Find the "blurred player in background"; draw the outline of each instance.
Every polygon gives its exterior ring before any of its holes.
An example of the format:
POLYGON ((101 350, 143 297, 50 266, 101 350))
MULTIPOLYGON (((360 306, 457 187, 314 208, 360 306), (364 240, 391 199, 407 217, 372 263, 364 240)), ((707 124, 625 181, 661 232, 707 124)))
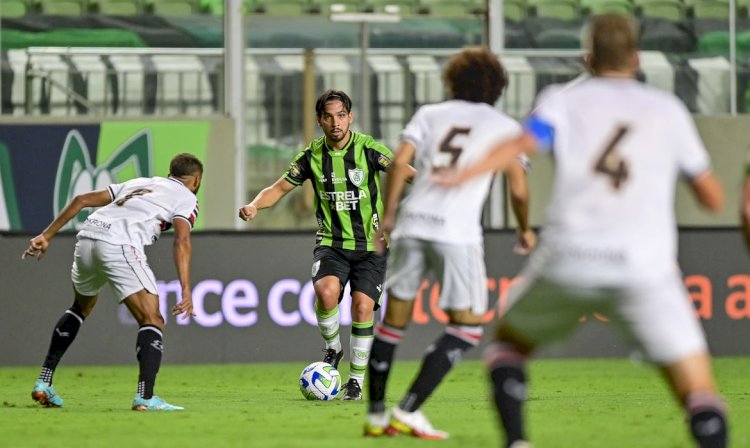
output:
POLYGON ((506 447, 526 447, 522 410, 526 386, 525 364, 532 351, 546 343, 562 340, 578 327, 580 316, 595 312, 601 313, 662 370, 677 400, 684 407, 691 432, 699 447, 725 447, 727 443, 727 423, 725 406, 717 391, 705 338, 690 301, 677 265, 677 241, 674 206, 676 176, 683 175, 701 206, 715 212, 723 207, 723 189, 712 172, 709 157, 686 107, 673 95, 641 84, 635 80, 638 64, 638 35, 632 19, 619 15, 593 16, 587 42, 589 68, 594 76, 570 88, 543 92, 520 137, 503 144, 466 170, 442 178, 449 185, 508 165, 519 153, 539 151, 554 156, 556 170, 553 194, 548 208, 540 244, 522 273, 525 282, 510 294, 508 311, 499 324, 494 342, 485 354, 494 390, 494 398, 506 436, 506 447))
MULTIPOLYGON (((491 172, 459 187, 447 188, 434 184, 434 172, 467 165, 479 159, 497 142, 521 134, 521 125, 493 107, 507 84, 507 76, 496 55, 486 49, 465 49, 451 58, 446 67, 443 77, 452 99, 441 103, 420 107, 402 133, 402 141, 395 155, 394 167, 386 182, 385 213, 379 233, 392 231, 392 244, 387 273, 388 302, 383 323, 376 326, 374 344, 369 366, 369 410, 364 432, 367 437, 400 432, 427 439, 444 439, 449 435, 434 428, 419 409, 466 351, 478 344, 481 338, 483 318, 488 309, 488 300, 481 220, 482 209, 493 177, 491 172), (403 399, 388 415, 385 408, 385 390, 396 349, 411 319, 415 297, 424 278, 430 273, 442 285, 438 306, 447 313, 449 320, 446 330, 427 350, 421 369, 403 399), (399 206, 398 202, 411 169, 412 159, 418 172, 413 186, 399 206)), ((535 235, 528 225, 528 192, 526 182, 525 155, 506 169, 519 228, 519 248, 526 253, 535 246, 535 235)))
POLYGON ((110 284, 117 299, 125 304, 139 324, 136 347, 136 352, 140 367, 137 392, 131 409, 141 411, 171 411, 184 409, 165 402, 153 393, 156 377, 162 360, 164 319, 160 313, 156 281, 147 261, 143 248, 159 239, 161 231, 174 227, 174 259, 182 291, 182 300, 172 308, 172 315, 192 315, 193 308, 190 284, 190 268, 191 250, 190 233, 198 214, 197 192, 200 186, 203 172, 202 162, 190 154, 179 154, 172 159, 168 178, 139 178, 111 185, 104 189, 76 196, 41 234, 33 238, 29 247, 21 257, 43 257, 51 240, 64 225, 86 207, 101 207, 89 216, 78 233, 71 275, 75 294, 74 304, 62 316, 55 326, 49 349, 39 377, 32 391, 32 398, 41 404, 50 407, 63 407, 63 401, 52 386, 53 376, 59 362, 75 338, 84 320, 92 311, 97 301, 100 289, 106 283, 110 284))
POLYGON ((393 154, 391 150, 367 135, 350 131, 353 119, 351 98, 343 91, 327 90, 316 101, 317 122, 325 135, 315 139, 293 159, 288 170, 273 184, 264 189, 248 204, 240 208, 239 217, 247 222, 254 219, 260 209, 271 207, 289 192, 309 178, 314 189, 316 215, 319 227, 316 237, 312 275, 316 297, 315 306, 319 330, 325 342, 323 361, 337 367, 343 355, 340 333, 339 303, 342 299, 345 284, 350 281, 352 326, 350 341, 350 376, 344 388, 343 400, 361 400, 361 389, 373 340, 373 312, 379 307, 386 266, 386 255, 376 253, 376 235, 383 212, 380 188, 380 173, 391 166, 393 154))
POLYGON ((742 201, 740 205, 741 219, 743 234, 745 238, 747 248, 750 249, 750 159, 746 162, 745 171, 745 179, 743 185, 742 201))

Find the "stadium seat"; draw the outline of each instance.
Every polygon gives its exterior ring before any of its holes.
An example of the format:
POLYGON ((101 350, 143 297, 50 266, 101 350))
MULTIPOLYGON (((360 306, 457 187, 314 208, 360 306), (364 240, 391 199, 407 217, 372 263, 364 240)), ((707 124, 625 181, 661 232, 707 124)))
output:
POLYGON ((0 0, 0 11, 3 17, 18 17, 23 16, 31 12, 31 5, 25 0, 0 0))
POLYGON ((503 13, 505 18, 518 22, 522 22, 526 18, 527 12, 527 6, 525 0, 505 0, 503 3, 503 13))
POLYGON ((669 20, 675 22, 683 22, 686 15, 686 6, 679 0, 636 0, 637 10, 638 14, 643 17, 658 18, 669 20))
POLYGON ((563 20, 576 20, 580 18, 581 12, 580 3, 576 0, 529 0, 528 3, 531 14, 537 17, 548 18, 553 18, 563 20))
POLYGON ((148 12, 159 15, 190 15, 200 13, 200 5, 198 0, 148 0, 149 2, 146 6, 147 13, 148 12))
POLYGON ((302 15, 308 12, 310 8, 310 4, 305 0, 249 0, 250 13, 286 16, 297 16, 302 15))
POLYGON ((37 0, 36 5, 36 9, 43 14, 50 15, 73 15, 73 16, 85 14, 88 10, 88 4, 87 0, 37 0))
POLYGON ((691 8, 693 17, 703 19, 707 18, 726 19, 729 17, 730 8, 728 0, 693 0, 692 6, 691 8))
POLYGON ((114 15, 125 16, 138 15, 145 12, 145 3, 141 0, 96 0, 95 7, 96 12, 106 15, 114 15))
POLYGON ((621 14, 632 15, 635 13, 635 5, 632 0, 583 0, 582 4, 584 12, 588 14, 619 13, 621 14))

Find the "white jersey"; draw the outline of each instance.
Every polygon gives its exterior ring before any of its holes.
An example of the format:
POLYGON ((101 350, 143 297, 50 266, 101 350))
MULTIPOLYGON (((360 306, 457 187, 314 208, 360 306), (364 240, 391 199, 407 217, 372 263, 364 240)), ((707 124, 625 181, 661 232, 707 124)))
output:
POLYGON ((396 226, 392 234, 393 238, 408 237, 448 243, 473 243, 482 242, 481 212, 494 174, 488 173, 456 187, 444 187, 436 185, 433 180, 434 173, 441 169, 467 166, 479 159, 498 141, 510 138, 520 134, 521 128, 517 122, 488 104, 458 100, 450 100, 441 103, 420 107, 403 131, 402 139, 413 144, 416 149, 414 163, 417 173, 409 192, 400 205, 396 226))
POLYGON ((537 108, 525 125, 528 131, 536 136, 542 151, 551 151, 555 161, 555 179, 536 262, 546 266, 546 273, 558 280, 583 280, 590 284, 625 283, 674 271, 676 266, 677 242, 674 203, 675 185, 679 173, 691 179, 711 169, 709 157, 686 108, 676 97, 630 79, 592 78, 570 88, 551 88, 540 95, 537 108))
POLYGON ((154 177, 133 179, 120 184, 114 184, 107 187, 112 198, 112 203, 98 209, 87 218, 78 234, 78 238, 86 238, 104 241, 113 244, 141 247, 152 244, 159 238, 161 231, 169 229, 174 219, 185 219, 190 225, 191 229, 198 215, 198 205, 196 195, 177 179, 171 178, 154 177))

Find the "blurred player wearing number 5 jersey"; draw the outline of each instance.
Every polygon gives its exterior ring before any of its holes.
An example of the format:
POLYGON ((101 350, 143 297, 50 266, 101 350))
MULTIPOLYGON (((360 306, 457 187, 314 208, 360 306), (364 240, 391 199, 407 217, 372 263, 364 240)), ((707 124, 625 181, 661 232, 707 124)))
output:
POLYGON ((174 260, 182 290, 182 300, 172 308, 173 315, 191 316, 193 308, 190 285, 190 264, 191 254, 190 233, 198 213, 197 192, 200 186, 203 170, 202 162, 190 154, 179 154, 171 160, 169 178, 139 178, 111 185, 104 189, 76 196, 41 234, 33 238, 22 258, 38 256, 43 257, 51 240, 64 225, 86 207, 100 207, 88 217, 78 233, 71 275, 75 296, 73 305, 61 316, 54 329, 49 349, 39 377, 32 391, 32 398, 47 407, 63 407, 63 401, 52 386, 53 376, 59 362, 75 338, 84 320, 92 311, 97 301, 100 289, 106 283, 110 284, 117 300, 126 305, 139 325, 136 348, 139 370, 138 387, 131 409, 141 411, 170 411, 183 409, 165 402, 153 393, 156 378, 160 365, 163 351, 162 336, 164 321, 160 311, 155 278, 148 264, 143 248, 159 239, 161 231, 175 227, 174 260))
MULTIPOLYGON (((465 49, 450 59, 443 76, 453 99, 420 108, 403 131, 401 144, 395 155, 393 170, 386 182, 385 213, 379 232, 392 232, 392 245, 385 282, 389 293, 384 322, 376 327, 374 344, 369 366, 370 405, 364 435, 375 436, 400 432, 426 439, 443 439, 449 435, 434 428, 419 409, 465 352, 480 343, 483 319, 488 307, 481 213, 492 179, 491 172, 459 187, 447 188, 436 185, 432 179, 435 172, 457 166, 464 166, 481 158, 497 140, 510 138, 521 132, 520 124, 493 107, 507 83, 506 74, 496 55, 486 49, 465 49), (385 388, 396 349, 411 318, 415 297, 424 277, 430 274, 442 286, 438 305, 448 314, 449 322, 444 333, 427 349, 420 371, 402 401, 388 414, 385 409, 385 388), (413 159, 417 173, 413 186, 402 202, 398 204, 413 159)), ((519 248, 527 252, 535 245, 535 234, 528 226, 527 212, 528 204, 524 156, 507 170, 513 206, 519 225, 519 248)))
POLYGON ((638 68, 637 33, 633 22, 623 15, 593 16, 588 37, 588 64, 593 77, 566 89, 552 88, 542 93, 521 137, 500 144, 483 159, 465 170, 442 178, 450 186, 480 173, 504 167, 519 153, 539 151, 555 157, 555 181, 539 245, 523 271, 524 283, 510 293, 508 313, 501 320, 494 341, 485 354, 493 385, 495 401, 506 436, 506 446, 526 446, 522 410, 526 387, 525 362, 535 349, 547 343, 562 340, 578 327, 580 316, 595 312, 605 315, 625 338, 661 369, 679 403, 684 407, 689 428, 698 446, 705 448, 724 448, 727 444, 726 410, 715 385, 705 338, 690 302, 677 265, 677 240, 674 207, 675 182, 679 174, 686 180, 700 205, 715 212, 723 207, 723 189, 712 172, 709 157, 686 108, 674 95, 645 86, 634 79, 638 68))

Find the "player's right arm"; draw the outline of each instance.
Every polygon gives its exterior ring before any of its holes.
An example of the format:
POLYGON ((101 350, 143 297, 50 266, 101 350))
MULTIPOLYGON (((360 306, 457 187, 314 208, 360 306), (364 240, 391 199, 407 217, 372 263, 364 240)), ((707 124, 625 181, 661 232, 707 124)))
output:
POLYGON ((100 207, 108 204, 112 202, 113 198, 109 189, 103 189, 75 196, 73 199, 47 227, 43 232, 30 240, 30 245, 22 255, 22 260, 28 256, 33 257, 38 255, 38 260, 41 260, 45 254, 51 239, 56 235, 58 231, 74 217, 84 208, 89 207, 100 207))
POLYGON ((178 277, 181 287, 182 296, 181 301, 174 305, 172 309, 172 314, 176 316, 182 314, 184 319, 194 314, 193 308, 190 279, 190 266, 192 249, 190 236, 191 230, 191 225, 189 221, 185 219, 174 219, 172 222, 174 230, 173 255, 178 277))
POLYGON ((274 205, 289 192, 295 188, 296 186, 290 182, 283 176, 273 184, 260 191, 251 202, 243 206, 239 210, 239 218, 249 222, 254 219, 260 209, 271 207, 274 205))

